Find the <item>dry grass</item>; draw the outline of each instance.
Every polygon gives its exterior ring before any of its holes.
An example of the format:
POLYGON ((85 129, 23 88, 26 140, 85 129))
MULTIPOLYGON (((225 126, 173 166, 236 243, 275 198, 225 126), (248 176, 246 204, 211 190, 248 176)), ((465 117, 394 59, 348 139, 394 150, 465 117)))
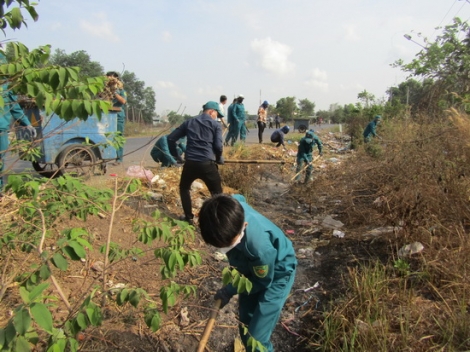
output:
POLYGON ((317 180, 315 189, 328 189, 329 196, 342 200, 343 215, 348 219, 348 226, 366 229, 387 225, 400 226, 402 230, 391 239, 392 248, 399 248, 405 243, 420 241, 426 249, 416 257, 401 259, 408 270, 399 270, 393 265, 398 260, 395 253, 390 253, 390 260, 388 264, 375 263, 351 270, 347 279, 350 290, 344 298, 334 303, 331 312, 323 320, 323 330, 312 344, 325 351, 351 350, 364 351, 376 350, 381 351, 463 351, 470 350, 470 319, 469 315, 470 295, 470 237, 468 233, 470 222, 470 145, 469 141, 470 123, 468 116, 459 115, 456 111, 450 111, 443 121, 433 121, 423 118, 419 121, 388 125, 386 142, 370 144, 359 150, 356 156, 341 169, 317 180))

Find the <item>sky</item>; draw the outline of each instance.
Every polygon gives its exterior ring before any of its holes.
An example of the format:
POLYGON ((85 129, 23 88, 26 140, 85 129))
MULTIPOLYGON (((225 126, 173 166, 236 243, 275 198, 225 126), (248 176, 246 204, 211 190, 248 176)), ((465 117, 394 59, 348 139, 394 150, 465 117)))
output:
POLYGON ((245 108, 253 114, 264 99, 273 104, 283 97, 306 98, 315 103, 315 111, 329 109, 331 104, 341 105, 358 102, 357 95, 365 89, 379 99, 385 97, 387 89, 404 81, 407 74, 390 65, 397 60, 411 61, 425 43, 423 38, 433 39, 443 31, 435 28, 447 25, 457 16, 466 21, 470 18, 470 0, 240 0, 236 1, 210 0, 145 0, 135 1, 113 0, 39 0, 36 9, 40 17, 36 23, 28 17, 28 27, 15 31, 7 30, 5 38, 21 42, 31 49, 48 44, 69 54, 83 49, 107 71, 122 72, 127 69, 156 91, 156 113, 161 115, 170 110, 195 116, 206 101, 217 100, 224 93, 230 100, 242 93, 245 97, 245 108), (412 41, 405 39, 404 34, 411 35, 412 41))

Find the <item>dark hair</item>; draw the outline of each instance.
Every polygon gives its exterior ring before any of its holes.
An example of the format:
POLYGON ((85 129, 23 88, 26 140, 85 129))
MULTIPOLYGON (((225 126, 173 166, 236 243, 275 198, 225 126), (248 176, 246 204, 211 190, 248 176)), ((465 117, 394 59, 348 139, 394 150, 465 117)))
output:
POLYGON ((203 239, 207 243, 219 248, 230 246, 233 242, 234 238, 241 232, 245 219, 244 210, 240 203, 237 200, 230 196, 225 194, 218 194, 204 201, 199 213, 199 225, 203 239))
POLYGON ((106 73, 106 76, 110 77, 110 76, 112 77, 119 78, 118 72, 117 74, 115 71, 110 71, 106 73))
POLYGON ((221 95, 220 98, 220 102, 223 102, 227 100, 227 97, 225 95, 221 95))

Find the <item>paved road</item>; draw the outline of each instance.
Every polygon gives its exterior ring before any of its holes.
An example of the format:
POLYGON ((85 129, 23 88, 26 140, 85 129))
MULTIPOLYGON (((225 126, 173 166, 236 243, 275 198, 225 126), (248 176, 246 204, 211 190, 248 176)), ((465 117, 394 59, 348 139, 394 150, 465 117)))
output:
MULTIPOLYGON (((124 176, 125 172, 130 165, 138 165, 142 164, 145 168, 155 166, 155 163, 150 156, 150 151, 154 144, 157 137, 144 137, 128 138, 124 150, 124 163, 118 166, 113 166, 108 164, 108 173, 115 173, 121 176, 124 176)), ((7 153, 5 166, 8 171, 12 173, 29 172, 36 174, 32 167, 31 163, 19 160, 16 156, 7 153)), ((258 129, 250 129, 250 133, 248 133, 246 143, 249 144, 258 144, 258 129)), ((271 134, 276 129, 270 128, 272 129, 266 128, 263 134, 264 143, 269 143, 271 134)), ((327 129, 332 127, 334 125, 324 124, 321 126, 312 125, 309 127, 318 130, 327 129)))

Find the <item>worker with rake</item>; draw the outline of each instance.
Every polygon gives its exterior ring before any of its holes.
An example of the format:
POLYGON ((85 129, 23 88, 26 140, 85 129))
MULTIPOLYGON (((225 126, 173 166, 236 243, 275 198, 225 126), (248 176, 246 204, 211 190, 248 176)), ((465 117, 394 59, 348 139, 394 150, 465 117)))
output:
POLYGON ((377 135, 376 131, 377 127, 380 123, 382 118, 381 115, 376 115, 373 120, 368 124, 364 130, 363 135, 364 139, 364 143, 368 143, 370 142, 372 137, 376 137, 380 139, 382 139, 381 137, 377 135))
POLYGON ((298 148, 297 157, 297 164, 295 181, 299 183, 302 173, 305 169, 305 176, 304 183, 314 180, 312 178, 313 167, 312 158, 314 144, 318 146, 319 156, 323 156, 322 150, 323 146, 321 141, 318 136, 314 132, 314 130, 309 130, 304 137, 300 140, 298 148), (305 168, 303 166, 305 162, 305 168))
MULTIPOLYGON (((199 224, 202 236, 205 242, 216 247, 221 251, 226 252, 230 265, 234 267, 252 283, 252 290, 239 295, 239 307, 240 335, 248 352, 252 349, 248 347, 248 339, 252 337, 263 345, 267 351, 274 351, 270 338, 278 320, 283 307, 293 285, 297 262, 293 245, 280 228, 248 205, 243 195, 234 195, 218 194, 204 202, 199 213, 199 224), (248 333, 244 334, 244 327, 248 328, 248 333)), ((225 306, 237 292, 237 288, 229 284, 218 290, 214 298, 221 301, 221 307, 225 306)))

